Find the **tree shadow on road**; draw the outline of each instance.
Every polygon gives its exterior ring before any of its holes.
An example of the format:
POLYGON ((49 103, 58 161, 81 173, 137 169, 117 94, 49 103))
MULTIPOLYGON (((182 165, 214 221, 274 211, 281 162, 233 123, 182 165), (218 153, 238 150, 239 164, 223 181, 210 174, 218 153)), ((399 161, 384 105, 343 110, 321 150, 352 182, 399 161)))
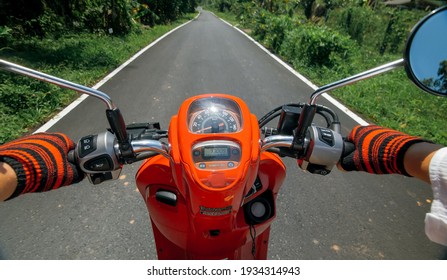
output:
POLYGON ((0 260, 6 260, 6 259, 2 252, 2 250, 0 247, 0 260))
MULTIPOLYGON (((446 246, 441 254, 440 259, 443 260, 447 260, 447 248, 446 246)), ((1 254, 0 256, 1 258, 1 254)))

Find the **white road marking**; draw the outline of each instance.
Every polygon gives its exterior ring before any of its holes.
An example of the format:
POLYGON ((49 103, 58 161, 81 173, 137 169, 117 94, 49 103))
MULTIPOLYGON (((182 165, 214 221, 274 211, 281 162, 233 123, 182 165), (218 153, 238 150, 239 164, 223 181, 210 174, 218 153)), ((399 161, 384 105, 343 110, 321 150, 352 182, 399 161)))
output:
MULTIPOLYGON (((200 13, 193 19, 175 28, 157 39, 147 46, 141 50, 120 66, 91 88, 97 89, 103 85, 128 65, 153 46, 172 33, 179 29, 198 18, 201 13, 200 13)), ((42 126, 33 133, 44 132, 50 129, 54 125, 61 119, 85 100, 89 96, 86 94, 82 94, 81 96, 70 104, 64 109, 42 126)))
MULTIPOLYGON (((91 88, 97 89, 103 85, 112 78, 124 68, 153 46, 172 33, 193 21, 199 17, 201 13, 200 13, 193 19, 177 27, 160 37, 150 44, 141 50, 95 85, 91 88)), ((216 16, 218 18, 223 22, 236 30, 245 36, 284 67, 314 90, 318 88, 318 87, 279 58, 273 54, 267 49, 241 30, 222 19, 216 16)), ((70 104, 64 109, 38 129, 33 133, 43 132, 47 131, 61 119, 86 99, 89 95, 83 94, 81 96, 70 104)), ((331 103, 345 113, 355 121, 362 125, 368 125, 368 123, 352 111, 326 93, 325 92, 322 96, 331 103)))
MULTIPOLYGON (((232 27, 239 32, 245 36, 260 48, 288 70, 298 78, 315 90, 319 88, 305 77, 299 73, 289 65, 273 54, 266 48, 240 29, 236 27, 224 20, 216 16, 218 18, 223 22, 228 25, 232 27)), ((359 116, 350 110, 345 106, 335 99, 328 94, 323 92, 322 96, 329 102, 342 111, 359 124, 362 125, 368 125, 368 122, 367 122, 359 116)))

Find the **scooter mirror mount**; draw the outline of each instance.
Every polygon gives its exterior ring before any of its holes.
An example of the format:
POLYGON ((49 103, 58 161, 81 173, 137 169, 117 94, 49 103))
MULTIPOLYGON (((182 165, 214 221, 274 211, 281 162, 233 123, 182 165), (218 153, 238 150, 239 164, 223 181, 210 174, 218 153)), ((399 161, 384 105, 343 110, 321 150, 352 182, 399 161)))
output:
POLYGON ((119 109, 112 101, 108 95, 98 90, 81 85, 47 74, 13 63, 0 59, 0 69, 36 79, 44 82, 48 82, 56 85, 62 88, 65 88, 89 95, 97 98, 104 102, 107 106, 106 115, 112 131, 115 135, 117 139, 121 153, 124 158, 133 156, 133 155, 127 134, 124 119, 119 109))
POLYGON ((407 41, 403 58, 380 66, 355 75, 332 83, 319 88, 311 94, 309 105, 315 105, 318 98, 324 93, 389 71, 399 67, 404 66, 410 79, 423 90, 433 94, 447 96, 447 37, 443 34, 447 28, 447 5, 432 12, 417 23, 413 28, 407 41))
MULTIPOLYGON (((404 65, 410 79, 423 90, 436 95, 447 96, 447 55, 445 51, 447 47, 447 39, 442 32, 447 31, 447 5, 434 11, 421 20, 413 29, 408 40, 403 58, 361 73, 324 86, 316 90, 311 96, 309 102, 302 111, 300 116, 299 125, 295 132, 294 142, 297 149, 302 149, 309 125, 312 121, 315 114, 316 101, 323 93, 384 73, 404 65)), ((116 136, 123 158, 131 158, 133 155, 127 134, 123 116, 108 95, 97 90, 80 85, 49 75, 12 63, 0 59, 0 69, 31 77, 45 82, 49 82, 64 88, 70 89, 93 96, 103 101, 107 107, 107 117, 112 130, 116 136)))
MULTIPOLYGON (((419 87, 423 90, 430 93, 441 96, 447 96, 447 37, 443 36, 447 28, 447 5, 432 12, 416 24, 411 33, 407 41, 403 58, 347 78, 332 83, 319 88, 313 92, 308 103, 303 106, 301 110, 297 126, 293 133, 293 140, 290 148, 298 153, 298 157, 309 155, 309 147, 313 146, 315 136, 311 134, 313 121, 316 113, 317 99, 326 92, 384 73, 402 66, 404 66, 410 79, 419 87)), ((333 129, 336 133, 340 134, 340 126, 333 129)))
POLYGON ((416 24, 411 33, 407 42, 403 58, 397 60, 349 77, 321 87, 312 93, 309 102, 302 111, 300 117, 298 126, 295 132, 294 144, 298 147, 305 143, 305 139, 309 125, 312 121, 315 114, 315 107, 317 100, 322 94, 347 85, 379 75, 402 66, 404 66, 410 79, 419 87, 425 91, 436 95, 447 96, 447 37, 443 35, 447 27, 447 5, 432 12, 416 24))

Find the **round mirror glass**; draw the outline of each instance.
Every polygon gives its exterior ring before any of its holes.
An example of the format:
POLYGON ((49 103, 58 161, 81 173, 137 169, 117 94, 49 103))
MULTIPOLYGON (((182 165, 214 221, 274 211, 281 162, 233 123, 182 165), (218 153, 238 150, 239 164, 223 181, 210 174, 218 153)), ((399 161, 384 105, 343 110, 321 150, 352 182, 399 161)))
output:
POLYGON ((415 83, 424 90, 434 94, 447 96, 447 6, 436 11, 432 14, 422 20, 415 28, 410 38, 406 53, 407 65, 410 76, 415 83))

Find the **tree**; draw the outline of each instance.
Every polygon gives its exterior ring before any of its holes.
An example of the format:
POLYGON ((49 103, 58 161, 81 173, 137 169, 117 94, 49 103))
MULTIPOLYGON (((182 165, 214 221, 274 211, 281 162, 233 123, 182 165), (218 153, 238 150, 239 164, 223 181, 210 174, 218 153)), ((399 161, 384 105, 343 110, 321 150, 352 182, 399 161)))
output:
POLYGON ((426 86, 431 89, 442 93, 447 94, 447 60, 443 60, 445 61, 441 61, 437 72, 438 77, 434 77, 423 79, 421 82, 426 86))
POLYGON ((445 60, 441 62, 437 73, 438 74, 438 78, 435 82, 435 84, 439 91, 440 91, 447 94, 447 60, 445 60))
MULTIPOLYGON (((180 16, 185 13, 193 12, 197 4, 197 0, 85 0, 81 1, 77 0, 1 0, 0 5, 0 30, 4 33, 6 29, 13 37, 34 36, 44 37, 49 36, 57 36, 65 34, 67 30, 77 31, 102 32, 107 34, 111 31, 115 36, 130 33, 135 23, 134 17, 144 24, 152 26, 156 24, 164 24, 174 21, 180 16)), ((3 39, 6 35, 1 35, 3 39)))
POLYGON ((186 13, 193 12, 197 4, 196 0, 172 0, 168 1, 164 0, 138 0, 138 3, 143 6, 139 8, 139 18, 142 23, 147 24, 151 26, 155 24, 163 24, 171 22, 175 20, 183 14, 186 13))

